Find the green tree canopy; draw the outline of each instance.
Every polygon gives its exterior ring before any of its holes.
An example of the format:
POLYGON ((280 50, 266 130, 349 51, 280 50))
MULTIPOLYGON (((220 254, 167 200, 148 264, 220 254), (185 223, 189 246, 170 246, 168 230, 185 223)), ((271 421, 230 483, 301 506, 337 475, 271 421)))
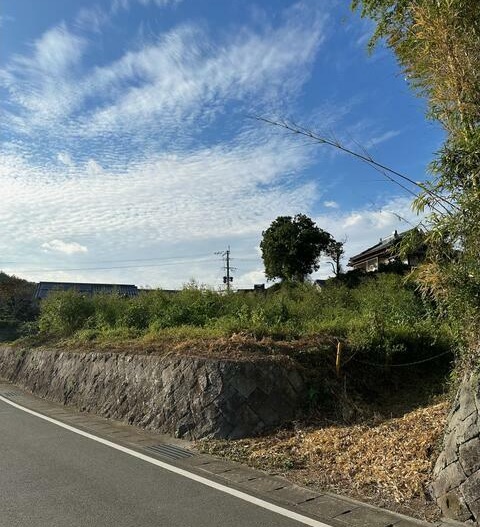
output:
POLYGON ((36 307, 33 301, 33 296, 35 288, 34 284, 25 280, 12 276, 0 271, 0 320, 8 320, 25 321, 32 320, 36 314, 36 307))
POLYGON ((288 216, 279 216, 272 223, 268 229, 262 233, 263 238, 260 245, 267 279, 271 280, 277 278, 286 281, 304 281, 305 277, 319 268, 318 261, 322 253, 326 251, 333 238, 329 233, 319 228, 310 218, 303 214, 298 214, 294 217, 288 216))

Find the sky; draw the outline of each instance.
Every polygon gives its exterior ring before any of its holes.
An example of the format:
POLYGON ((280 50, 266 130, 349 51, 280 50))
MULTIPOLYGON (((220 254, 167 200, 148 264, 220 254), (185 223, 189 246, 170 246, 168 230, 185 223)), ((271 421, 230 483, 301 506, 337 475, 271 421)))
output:
MULTIPOLYGON (((263 232, 277 216, 306 214, 338 240, 345 241, 346 258, 378 242, 381 237, 410 228, 418 220, 410 208, 411 196, 367 165, 336 150, 259 121, 256 117, 293 122, 369 155, 420 182, 427 177, 427 165, 443 141, 443 132, 425 118, 425 102, 413 94, 391 52, 380 45, 370 56, 366 47, 373 25, 350 11, 349 0, 2 0, 0 12, 0 270, 34 281, 46 280, 127 283, 152 287, 178 288, 191 280, 219 288, 224 273, 221 253, 230 247, 235 288, 265 282, 259 246, 263 232)), ((325 261, 313 278, 329 276, 332 267, 325 261)))

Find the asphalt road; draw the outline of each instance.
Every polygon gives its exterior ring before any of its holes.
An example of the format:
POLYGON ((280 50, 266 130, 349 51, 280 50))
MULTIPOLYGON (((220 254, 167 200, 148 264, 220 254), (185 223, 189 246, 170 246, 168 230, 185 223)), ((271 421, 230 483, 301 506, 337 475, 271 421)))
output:
POLYGON ((179 527, 244 527, 300 527, 300 523, 196 482, 57 426, 0 401, 0 527, 179 527))

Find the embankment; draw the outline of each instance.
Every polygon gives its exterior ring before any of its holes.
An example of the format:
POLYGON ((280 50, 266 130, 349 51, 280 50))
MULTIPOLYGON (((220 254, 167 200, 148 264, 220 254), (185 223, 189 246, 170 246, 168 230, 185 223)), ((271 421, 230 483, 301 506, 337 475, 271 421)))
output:
POLYGON ((233 360, 195 357, 187 355, 148 355, 104 352, 76 352, 51 349, 20 349, 7 346, 0 346, 0 377, 13 382, 39 396, 107 417, 122 420, 135 425, 188 439, 197 439, 205 437, 234 439, 254 435, 299 417, 303 407, 306 389, 300 368, 288 358, 263 358, 259 360, 233 360))

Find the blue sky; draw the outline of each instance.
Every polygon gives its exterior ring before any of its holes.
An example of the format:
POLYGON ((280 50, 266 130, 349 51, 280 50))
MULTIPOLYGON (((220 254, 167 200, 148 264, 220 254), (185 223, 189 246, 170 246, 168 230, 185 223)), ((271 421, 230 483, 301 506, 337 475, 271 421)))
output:
MULTIPOLYGON (((376 159, 420 181, 425 178, 427 165, 442 142, 442 130, 424 118, 424 102, 412 94, 391 53, 381 47, 370 57, 365 49, 372 27, 349 10, 349 1, 301 0, 74 0, 4 0, 0 9, 0 109, 1 113, 0 202, 0 269, 33 280, 59 280, 121 282, 176 288, 192 278, 212 286, 219 286, 223 273, 217 252, 231 246, 236 287, 246 287, 265 280, 258 248, 262 231, 279 215, 307 214, 338 239, 346 239, 347 257, 377 242, 378 238, 409 227, 398 215, 414 222, 409 196, 368 167, 328 147, 317 145, 252 119, 257 116, 295 121, 355 148, 366 148, 376 159)), ((331 269, 325 262, 316 276, 326 276, 331 269)))

